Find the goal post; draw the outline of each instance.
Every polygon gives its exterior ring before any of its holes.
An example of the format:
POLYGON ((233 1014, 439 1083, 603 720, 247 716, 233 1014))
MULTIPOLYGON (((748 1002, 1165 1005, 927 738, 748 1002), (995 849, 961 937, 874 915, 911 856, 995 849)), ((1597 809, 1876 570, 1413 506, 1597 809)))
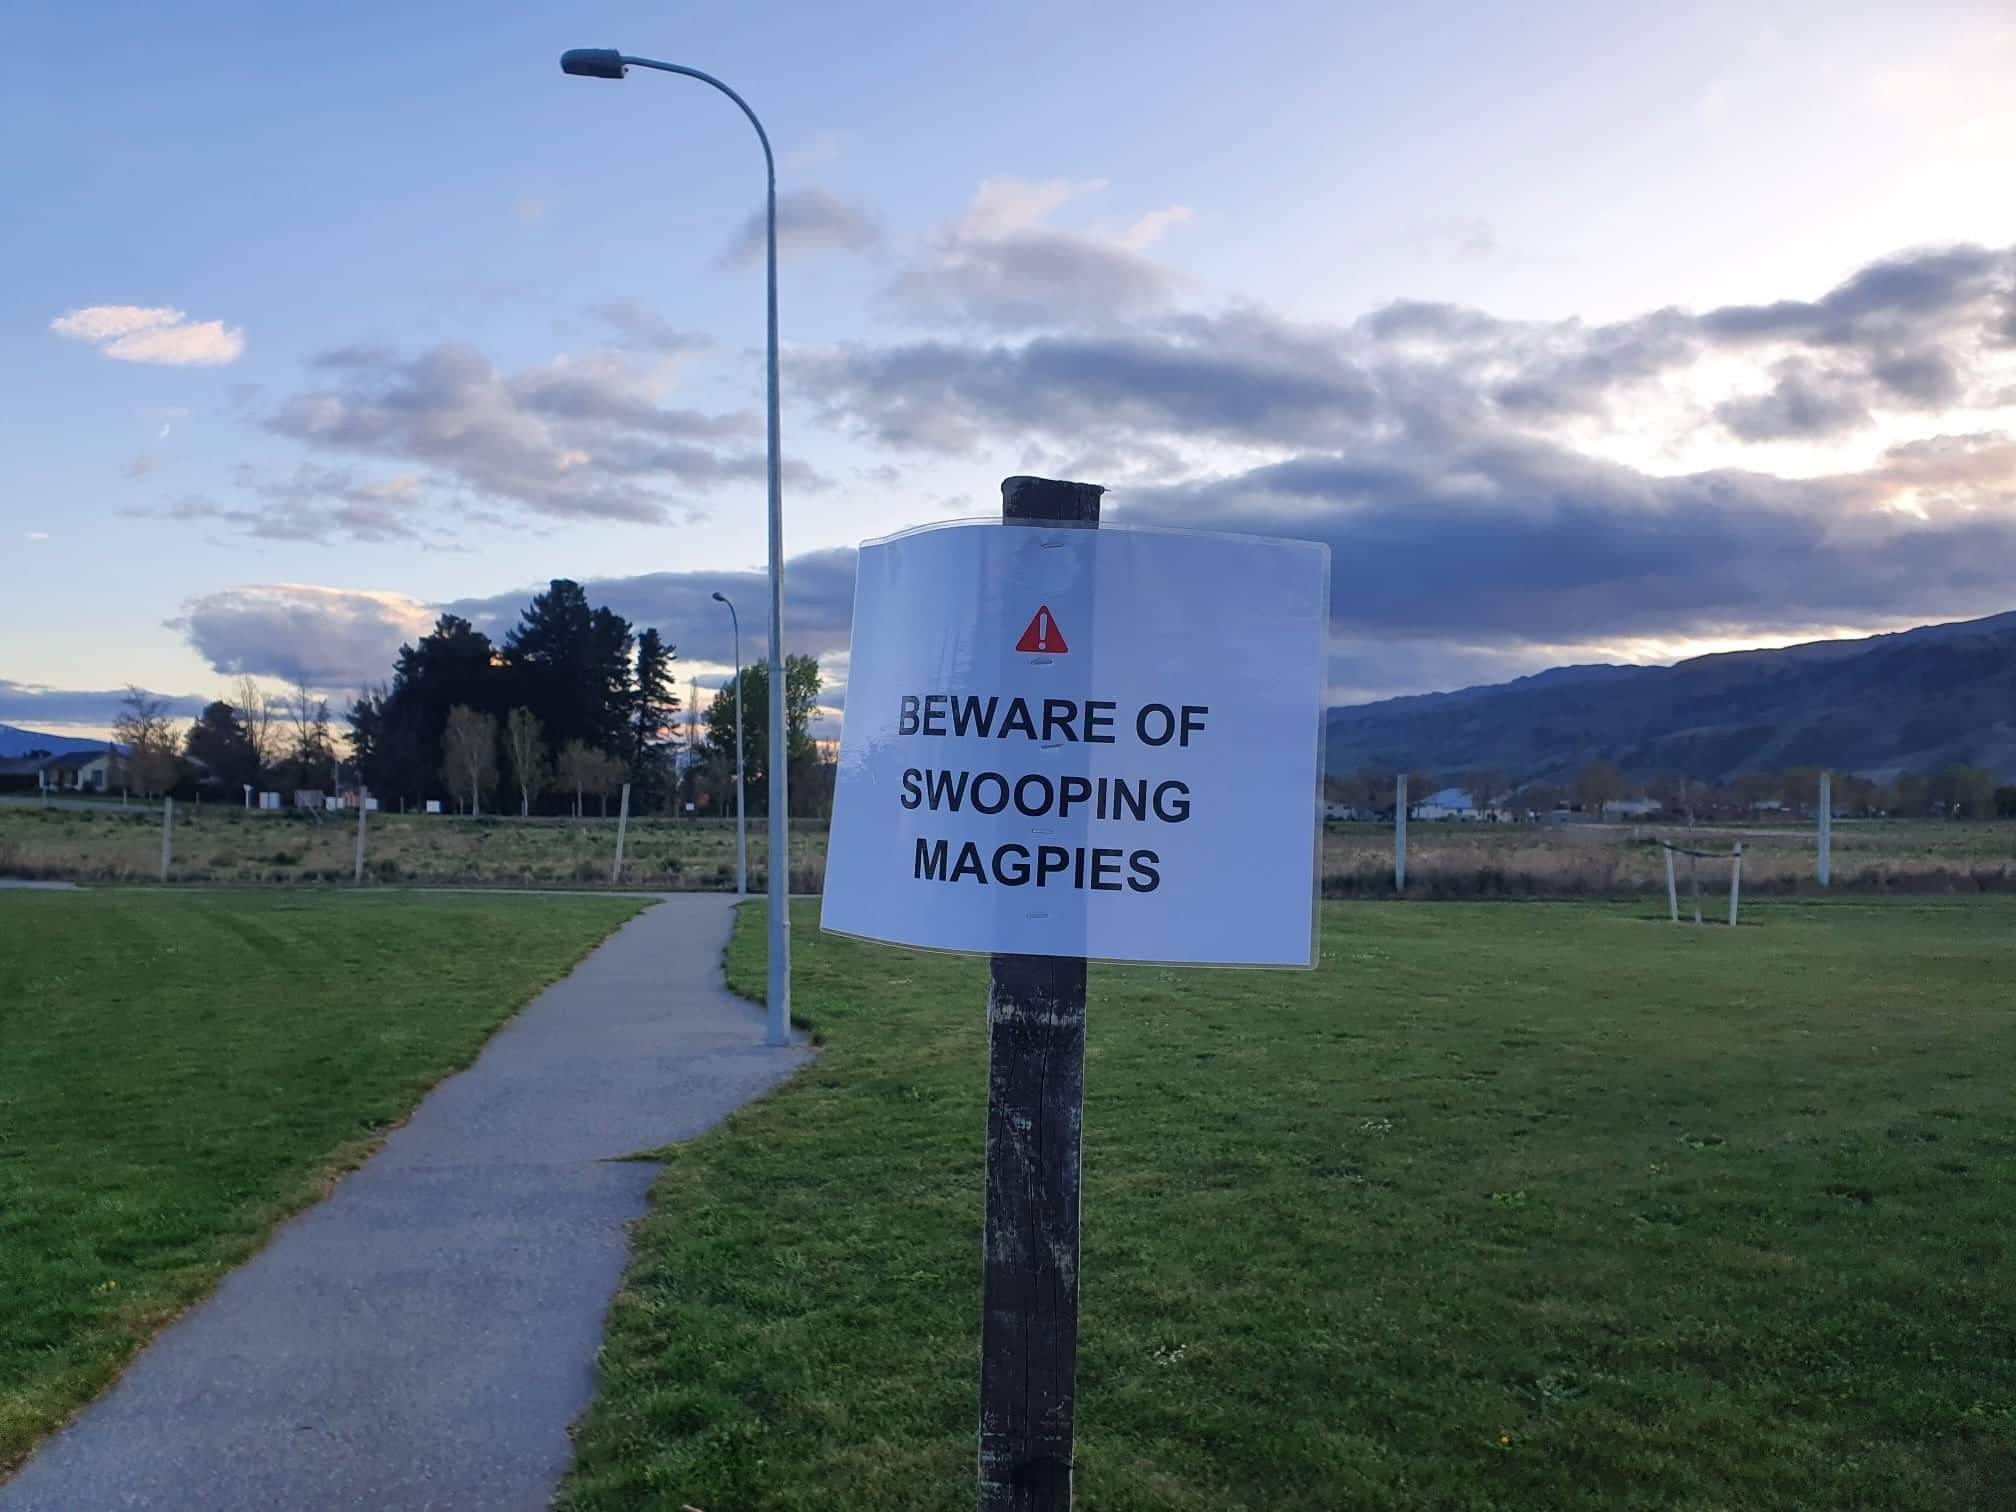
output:
MULTIPOLYGON (((1739 841, 1728 853, 1698 850, 1665 840, 1657 840, 1664 856, 1670 922, 1677 925, 1681 922, 1675 864, 1675 855, 1687 856, 1694 863, 1701 861, 1726 861, 1730 864, 1728 924, 1732 929, 1738 925, 1739 915, 1743 848, 1739 841)), ((1695 924, 1704 924, 1701 908, 1698 870, 1690 866, 1694 876, 1695 924)))

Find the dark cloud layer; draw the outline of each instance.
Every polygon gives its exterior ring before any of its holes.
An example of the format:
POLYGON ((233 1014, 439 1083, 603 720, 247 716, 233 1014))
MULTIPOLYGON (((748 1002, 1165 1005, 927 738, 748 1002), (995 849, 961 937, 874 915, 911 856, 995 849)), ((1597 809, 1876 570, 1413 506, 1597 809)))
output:
POLYGON ((2016 560, 2016 513, 1954 513, 1933 522, 1869 505, 1886 484, 1879 476, 1792 481, 1727 470, 1661 479, 1531 442, 1436 459, 1402 456, 1383 461, 1305 457, 1222 480, 1115 497, 1115 519, 1326 540, 1333 550, 1332 615, 1338 633, 1513 646, 1523 642, 1554 647, 1638 638, 1684 638, 1734 629, 1762 633, 1820 625, 1985 614, 2009 607, 2016 594, 2006 564, 2016 560))
MULTIPOLYGON (((120 717, 127 689, 91 690, 52 689, 0 678, 0 721, 36 730, 50 726, 109 726, 120 717)), ((165 702, 170 717, 195 717, 207 701, 198 696, 154 694, 165 702)))

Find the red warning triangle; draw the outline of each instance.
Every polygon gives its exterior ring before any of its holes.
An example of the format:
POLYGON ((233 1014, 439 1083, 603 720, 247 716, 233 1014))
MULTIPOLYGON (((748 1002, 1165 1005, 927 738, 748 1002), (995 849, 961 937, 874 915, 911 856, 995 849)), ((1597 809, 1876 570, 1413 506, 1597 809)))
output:
POLYGON ((1015 648, 1018 652, 1060 654, 1068 652, 1068 646, 1047 606, 1040 606, 1015 648))

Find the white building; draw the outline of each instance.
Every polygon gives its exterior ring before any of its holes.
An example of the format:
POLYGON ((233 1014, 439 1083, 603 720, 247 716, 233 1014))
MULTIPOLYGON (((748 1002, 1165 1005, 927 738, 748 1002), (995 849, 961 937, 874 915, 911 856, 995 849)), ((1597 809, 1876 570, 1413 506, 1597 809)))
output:
POLYGON ((1410 817, 1419 820, 1474 820, 1478 818, 1477 808, 1470 791, 1448 786, 1416 802, 1410 802, 1410 817))

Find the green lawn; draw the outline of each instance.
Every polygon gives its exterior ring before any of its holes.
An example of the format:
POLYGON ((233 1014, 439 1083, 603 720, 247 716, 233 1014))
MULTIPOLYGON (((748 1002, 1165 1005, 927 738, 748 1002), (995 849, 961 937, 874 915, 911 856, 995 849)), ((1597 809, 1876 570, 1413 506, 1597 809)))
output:
MULTIPOLYGON (((1672 928, 1632 909, 1568 905, 1328 905, 1318 974, 1094 969, 1087 1074, 1078 1491, 1083 1509, 1984 1508, 2016 1502, 2016 911, 1992 899, 1964 904, 1773 904, 1748 910, 1742 930, 1672 928)), ((619 1507, 956 1509, 972 1506, 985 1049, 983 964, 817 937, 809 905, 797 920, 796 1001, 826 1050, 795 1082, 670 1158, 608 1334, 602 1388, 562 1502, 578 1512, 619 1507)), ((730 962, 737 987, 761 992, 761 913, 745 909, 730 962)))
POLYGON ((71 895, 0 893, 0 1472, 107 1383, 143 1341, 257 1248, 278 1220, 317 1198, 335 1174, 358 1163, 434 1082, 471 1061, 488 1035, 639 907, 628 900, 109 892, 71 895))

